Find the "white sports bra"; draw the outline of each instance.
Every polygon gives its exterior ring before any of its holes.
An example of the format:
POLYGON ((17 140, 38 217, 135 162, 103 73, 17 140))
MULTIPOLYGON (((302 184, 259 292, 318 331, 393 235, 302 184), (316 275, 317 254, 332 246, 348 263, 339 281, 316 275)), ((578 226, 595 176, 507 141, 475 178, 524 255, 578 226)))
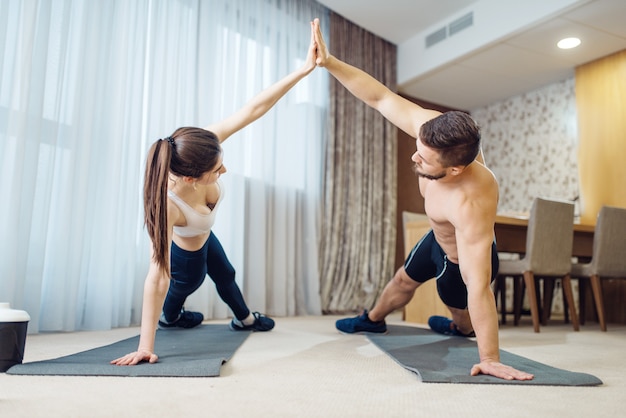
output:
POLYGON ((206 234, 210 231, 215 222, 216 215, 216 211, 223 197, 223 188, 221 182, 217 182, 220 192, 218 200, 209 214, 203 214, 198 212, 172 191, 168 189, 168 197, 172 200, 185 216, 187 225, 183 226, 174 226, 174 233, 181 237, 193 237, 206 234))

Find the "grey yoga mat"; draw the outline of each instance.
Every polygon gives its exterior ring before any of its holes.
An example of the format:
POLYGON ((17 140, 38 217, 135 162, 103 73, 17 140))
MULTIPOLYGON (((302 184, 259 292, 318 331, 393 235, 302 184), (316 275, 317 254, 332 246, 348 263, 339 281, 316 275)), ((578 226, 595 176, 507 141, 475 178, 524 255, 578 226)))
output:
POLYGON ((478 349, 475 341, 466 338, 441 335, 429 330, 406 326, 394 325, 388 326, 388 333, 383 335, 379 334, 367 334, 368 339, 405 368, 412 371, 420 376, 423 382, 436 383, 516 384, 531 385, 576 386, 590 386, 601 385, 602 381, 593 375, 568 371, 553 367, 501 350, 500 353, 502 362, 515 368, 534 374, 534 379, 529 381, 508 381, 485 375, 471 376, 469 372, 474 364, 478 363, 478 349))
POLYGON ((153 364, 141 363, 135 366, 119 366, 108 364, 112 360, 137 349, 139 335, 112 344, 53 359, 19 364, 8 369, 7 374, 24 375, 122 376, 167 377, 204 377, 219 376, 222 364, 229 360, 249 335, 250 331, 231 331, 227 325, 217 324, 209 324, 190 329, 157 330, 155 351, 159 356, 158 362, 153 364))

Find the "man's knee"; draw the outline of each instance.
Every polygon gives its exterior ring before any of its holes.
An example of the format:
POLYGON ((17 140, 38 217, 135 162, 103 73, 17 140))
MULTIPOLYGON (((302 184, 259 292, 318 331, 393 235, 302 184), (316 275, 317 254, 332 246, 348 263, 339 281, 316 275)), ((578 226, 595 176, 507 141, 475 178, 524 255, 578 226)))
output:
POLYGON ((420 283, 416 281, 409 277, 404 268, 405 267, 400 267, 396 272, 392 280, 393 284, 403 291, 408 292, 413 292, 419 287, 420 283))

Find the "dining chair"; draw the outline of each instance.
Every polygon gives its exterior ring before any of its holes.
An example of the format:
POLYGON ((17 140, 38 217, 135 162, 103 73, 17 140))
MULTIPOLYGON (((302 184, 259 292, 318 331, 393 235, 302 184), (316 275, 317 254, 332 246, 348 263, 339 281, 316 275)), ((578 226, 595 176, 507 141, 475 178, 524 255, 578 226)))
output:
MULTIPOLYGON (((574 303, 570 276, 573 239, 574 207, 573 203, 540 198, 535 198, 529 216, 526 240, 526 253, 518 260, 501 260, 496 280, 496 287, 500 292, 504 292, 504 282, 507 277, 513 277, 514 283, 513 303, 514 307, 514 325, 518 325, 521 314, 524 286, 527 290, 534 331, 539 333, 540 323, 540 299, 537 285, 541 279, 560 278, 574 329, 579 331, 579 324, 574 303)), ((543 310, 550 309, 549 303, 544 303, 543 310)), ((501 301, 505 296, 501 293, 501 301)))
MULTIPOLYGON (((592 257, 589 263, 573 263, 571 270, 571 277, 579 279, 579 289, 582 284, 581 280, 590 280, 592 292, 599 324, 602 331, 607 331, 601 282, 601 278, 626 278, 626 208, 603 206, 598 215, 594 233, 592 257)), ((584 293, 581 291, 580 304, 584 303, 584 293)))

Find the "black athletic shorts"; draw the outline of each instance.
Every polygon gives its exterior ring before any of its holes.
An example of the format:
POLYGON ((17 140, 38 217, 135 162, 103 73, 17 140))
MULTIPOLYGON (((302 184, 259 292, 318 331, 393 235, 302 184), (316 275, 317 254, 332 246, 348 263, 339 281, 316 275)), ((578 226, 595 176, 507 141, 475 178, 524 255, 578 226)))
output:
MULTIPOLYGON (((447 256, 435 239, 432 229, 415 245, 405 262, 404 268, 409 277, 417 282, 422 283, 433 278, 437 280, 437 287, 440 298, 446 305, 460 309, 466 309, 468 296, 466 287, 460 272, 459 265, 448 260, 447 256)), ((499 261, 495 241, 492 246, 492 282, 497 274, 499 266, 499 261)))

